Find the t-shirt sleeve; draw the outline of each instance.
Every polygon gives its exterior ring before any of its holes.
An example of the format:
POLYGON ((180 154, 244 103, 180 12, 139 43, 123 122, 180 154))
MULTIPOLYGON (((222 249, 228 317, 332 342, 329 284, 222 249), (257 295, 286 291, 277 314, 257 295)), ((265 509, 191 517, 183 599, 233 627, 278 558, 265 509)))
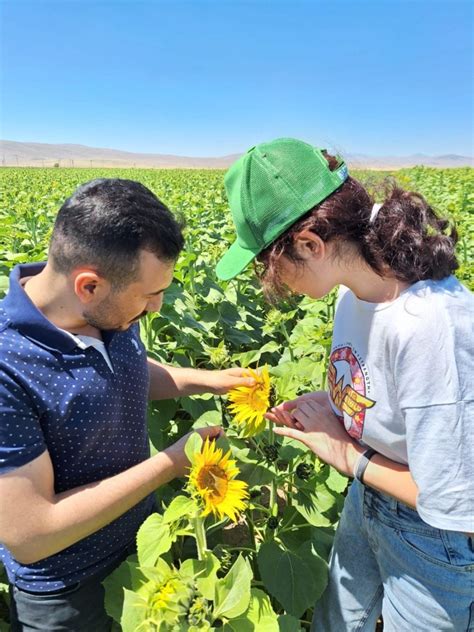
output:
POLYGON ((409 467, 418 488, 417 510, 424 521, 437 528, 465 532, 474 532, 474 449, 473 434, 470 426, 474 417, 474 402, 461 401, 456 403, 418 408, 409 408, 405 410, 407 450, 409 467))
POLYGON ((408 465, 419 490, 417 509, 423 520, 437 528, 459 531, 473 531, 473 511, 474 493, 472 423, 474 416, 472 397, 469 399, 469 367, 464 355, 456 353, 456 339, 443 314, 425 309, 406 327, 406 337, 401 336, 394 367, 394 376, 397 392, 397 397, 405 422, 408 465))
POLYGON ((13 379, 9 373, 0 369, 0 475, 18 468, 35 459, 47 449, 37 413, 29 395, 24 388, 13 379))

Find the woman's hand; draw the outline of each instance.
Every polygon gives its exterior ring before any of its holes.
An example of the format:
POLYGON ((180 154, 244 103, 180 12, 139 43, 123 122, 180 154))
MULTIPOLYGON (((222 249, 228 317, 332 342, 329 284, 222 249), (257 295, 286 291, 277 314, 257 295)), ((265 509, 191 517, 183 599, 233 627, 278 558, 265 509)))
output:
POLYGON ((319 404, 331 414, 332 410, 329 400, 329 394, 325 391, 315 391, 313 392, 307 393, 293 400, 286 401, 279 405, 272 408, 265 416, 275 423, 282 425, 286 425, 290 427, 295 427, 301 430, 303 429, 299 422, 292 416, 291 412, 304 402, 310 401, 314 401, 319 404))
POLYGON ((282 426, 274 429, 275 434, 292 438, 300 441, 313 451, 318 457, 345 475, 352 476, 355 461, 364 450, 348 434, 339 419, 335 416, 330 407, 326 392, 324 398, 320 392, 306 395, 281 405, 271 410, 269 414, 271 419, 282 426))

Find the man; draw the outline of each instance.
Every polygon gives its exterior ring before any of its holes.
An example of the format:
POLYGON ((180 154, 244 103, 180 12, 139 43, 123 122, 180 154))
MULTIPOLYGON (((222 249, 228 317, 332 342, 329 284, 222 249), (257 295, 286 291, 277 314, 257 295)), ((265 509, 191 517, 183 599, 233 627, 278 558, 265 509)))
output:
MULTIPOLYGON (((47 264, 18 265, 11 273, 9 294, 0 303, 0 543, 0 554, 11 582, 12 630, 69 630, 91 632, 108 630, 111 624, 104 610, 101 581, 131 552, 139 525, 154 510, 153 490, 186 473, 187 462, 184 452, 185 437, 150 459, 146 422, 146 399, 163 399, 206 392, 218 394, 249 381, 239 369, 208 371, 168 367, 147 358, 136 324, 141 316, 160 309, 164 292, 172 280, 174 264, 184 243, 180 227, 164 204, 143 185, 129 180, 101 179, 83 185, 61 206, 53 231, 47 264)), ((219 436, 219 427, 202 430, 202 435, 219 436)))

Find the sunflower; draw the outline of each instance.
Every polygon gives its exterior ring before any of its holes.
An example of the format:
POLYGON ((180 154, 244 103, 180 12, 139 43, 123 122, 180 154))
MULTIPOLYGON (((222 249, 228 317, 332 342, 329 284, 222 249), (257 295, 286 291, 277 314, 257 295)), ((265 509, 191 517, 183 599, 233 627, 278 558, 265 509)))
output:
POLYGON ((229 406, 229 410, 234 416, 236 423, 243 427, 243 432, 244 436, 252 436, 264 430, 266 423, 264 416, 270 405, 270 379, 267 367, 263 367, 259 372, 249 369, 244 374, 255 379, 255 384, 252 386, 242 386, 229 391, 228 398, 233 403, 229 406))
POLYGON ((158 588, 152 599, 152 607, 156 609, 166 609, 170 602, 177 593, 178 583, 175 579, 169 579, 158 587, 158 588))
POLYGON ((231 520, 236 521, 239 513, 245 509, 245 501, 248 497, 247 483, 239 480, 233 480, 239 471, 235 464, 235 460, 230 459, 230 450, 224 455, 222 449, 216 447, 215 443, 206 438, 201 451, 195 455, 193 464, 189 476, 189 481, 193 495, 199 497, 205 506, 201 516, 206 516, 211 513, 220 519, 227 515, 231 520))

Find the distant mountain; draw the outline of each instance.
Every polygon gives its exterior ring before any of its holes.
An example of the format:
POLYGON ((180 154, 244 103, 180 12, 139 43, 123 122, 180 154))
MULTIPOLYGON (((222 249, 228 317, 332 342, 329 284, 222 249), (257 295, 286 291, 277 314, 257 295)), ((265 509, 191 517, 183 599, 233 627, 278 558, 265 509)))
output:
MULTIPOLYGON (((62 167, 129 167, 152 168, 227 168, 240 154, 217 157, 190 157, 149 153, 136 153, 106 148, 97 148, 76 144, 51 144, 2 140, 0 144, 0 157, 2 166, 52 166, 56 164, 62 167)), ((393 169, 421 165, 446 168, 450 167, 473 166, 473 158, 451 154, 439 156, 427 156, 423 154, 416 154, 404 157, 390 156, 375 157, 362 154, 346 154, 345 158, 349 165, 355 168, 376 169, 393 169)))

